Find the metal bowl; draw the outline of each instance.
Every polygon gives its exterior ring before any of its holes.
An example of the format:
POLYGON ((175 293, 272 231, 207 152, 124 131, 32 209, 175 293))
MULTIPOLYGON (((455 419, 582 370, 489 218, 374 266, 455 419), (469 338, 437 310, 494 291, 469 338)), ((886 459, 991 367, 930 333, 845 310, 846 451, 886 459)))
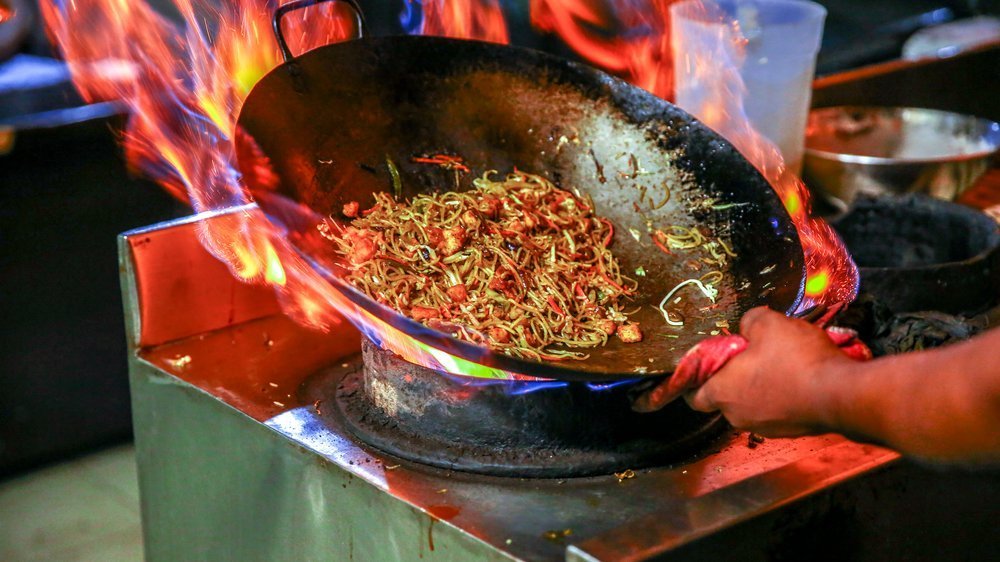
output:
POLYGON ((841 106, 812 110, 807 127, 803 174, 806 184, 826 201, 841 209, 847 209, 858 195, 876 195, 911 193, 922 193, 946 200, 953 200, 980 177, 990 166, 1000 144, 1000 123, 970 116, 922 108, 841 106))

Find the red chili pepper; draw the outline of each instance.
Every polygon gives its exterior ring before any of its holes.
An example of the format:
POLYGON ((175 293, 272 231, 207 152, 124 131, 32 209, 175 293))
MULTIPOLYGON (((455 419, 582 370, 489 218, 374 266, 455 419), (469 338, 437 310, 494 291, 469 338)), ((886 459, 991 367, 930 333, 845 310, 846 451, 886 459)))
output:
POLYGON ((615 288, 619 291, 623 293, 628 292, 624 288, 616 283, 608 277, 604 270, 603 265, 599 261, 599 273, 602 278, 610 285, 615 288))
POLYGON ((561 316, 566 316, 566 315, 562 308, 558 304, 552 296, 548 296, 547 299, 548 304, 561 316))
POLYGON ((665 246, 660 242, 658 238, 657 233, 654 233, 651 237, 655 245, 665 253, 672 256, 672 252, 665 246))
POLYGON ((412 161, 416 163, 435 164, 447 169, 468 172, 471 170, 466 166, 465 166, 461 157, 446 155, 442 154, 438 154, 431 157, 413 157, 412 161))
POLYGON ((377 254, 374 258, 380 259, 384 259, 392 261, 404 266, 409 266, 410 264, 402 260, 390 255, 384 254, 377 254))
POLYGON ((380 208, 380 205, 376 205, 366 210, 362 211, 361 212, 362 216, 367 216, 376 211, 380 208))
POLYGON ((601 221, 604 224, 609 228, 609 232, 606 236, 603 244, 605 247, 609 247, 611 243, 614 233, 614 228, 613 224, 609 221, 602 218, 601 221))

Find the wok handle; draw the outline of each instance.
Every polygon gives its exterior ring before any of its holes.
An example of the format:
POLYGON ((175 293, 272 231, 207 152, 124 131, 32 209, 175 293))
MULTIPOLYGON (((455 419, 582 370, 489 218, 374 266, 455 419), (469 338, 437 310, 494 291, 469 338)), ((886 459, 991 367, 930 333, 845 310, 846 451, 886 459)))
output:
POLYGON ((333 1, 341 2, 349 6, 356 16, 359 33, 359 38, 367 35, 367 28, 363 12, 356 0, 294 0, 279 7, 275 10, 272 21, 273 25, 273 31, 283 58, 285 62, 290 62, 295 58, 288 46, 283 33, 281 25, 281 20, 287 13, 312 6, 318 4, 333 1))

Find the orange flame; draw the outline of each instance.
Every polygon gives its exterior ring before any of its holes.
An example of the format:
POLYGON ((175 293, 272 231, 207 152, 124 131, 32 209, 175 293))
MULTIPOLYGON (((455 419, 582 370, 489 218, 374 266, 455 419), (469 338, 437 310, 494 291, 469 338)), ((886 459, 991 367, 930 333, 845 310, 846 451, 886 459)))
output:
POLYGON ((670 21, 668 7, 677 0, 530 0, 530 15, 532 26, 544 33, 555 33, 580 55, 599 67, 663 98, 670 99, 673 91, 674 76, 671 61, 670 21))
MULTIPOLYGON (((422 22, 413 30, 417 34, 479 40, 505 44, 509 43, 508 28, 498 0, 423 0, 422 5, 422 22)), ((407 0, 411 3, 415 0, 407 0)))
MULTIPOLYGON (((273 285, 284 311, 299 322, 325 330, 347 317, 373 339, 411 361, 432 368, 490 378, 518 378, 511 374, 456 359, 419 343, 355 306, 315 272, 294 250, 251 200, 235 165, 235 127, 241 104, 257 80, 280 63, 280 53, 271 31, 271 18, 277 3, 269 0, 236 0, 218 8, 212 0, 173 0, 183 25, 168 20, 139 0, 43 0, 40 5, 49 33, 67 61, 76 87, 88 101, 117 100, 128 106, 130 116, 123 140, 130 165, 155 178, 175 196, 190 203, 195 211, 237 209, 198 224, 202 243, 240 279, 273 285)), ((297 53, 353 36, 355 19, 337 3, 327 3, 288 14, 283 21, 290 48, 297 53)), ((474 9, 434 11, 464 33, 485 33, 485 20, 474 9)), ((267 170, 247 170, 258 181, 267 182, 267 170)), ((496 40, 506 40, 506 26, 492 32, 496 40)), ((504 21, 495 3, 491 17, 504 21)))
POLYGON ((777 192, 797 229, 804 250, 807 275, 804 300, 800 308, 821 304, 830 306, 852 301, 856 294, 858 282, 858 271, 842 242, 830 226, 822 219, 811 216, 810 194, 804 183, 789 169, 775 144, 755 130, 744 110, 745 87, 740 72, 745 42, 736 22, 721 21, 721 25, 706 26, 703 31, 711 37, 696 44, 675 44, 675 61, 682 61, 684 71, 703 88, 697 106, 685 108, 732 143, 764 176, 777 192))
MULTIPOLYGON (((245 170, 243 176, 234 168, 236 121, 242 103, 252 86, 282 59, 270 29, 273 10, 285 0, 233 0, 218 8, 216 0, 174 0, 181 24, 166 19, 141 0, 41 0, 40 5, 49 33, 69 64, 77 88, 87 101, 116 100, 128 106, 130 118, 123 138, 130 165, 157 179, 172 193, 191 204, 196 212, 238 208, 200 226, 203 244, 241 279, 273 285, 285 312, 302 323, 326 330, 345 316, 370 337, 411 362, 454 373, 505 379, 522 377, 452 357, 412 339, 352 304, 301 258, 250 199, 244 183, 248 177, 267 183, 267 170, 245 170)), ((593 61, 662 96, 669 95, 673 82, 667 9, 672 0, 618 1, 613 11, 586 0, 532 0, 531 13, 536 27, 556 31, 593 61)), ((807 217, 807 193, 795 177, 786 174, 775 150, 740 119, 739 98, 720 85, 722 98, 708 107, 703 118, 727 136, 772 181, 798 225, 806 248, 810 274, 806 291, 819 302, 843 299, 850 261, 826 225, 807 217)), ((423 0, 419 32, 507 43, 507 23, 497 0, 423 0)), ((284 28, 292 51, 297 53, 353 36, 355 19, 338 3, 327 3, 288 14, 284 28)))
POLYGON ((13 8, 9 7, 2 3, 0 3, 0 24, 4 23, 14 18, 15 12, 13 8))
POLYGON ((540 30, 557 33, 567 44, 588 60, 663 98, 672 99, 676 71, 688 72, 707 87, 698 107, 685 108, 732 143, 765 177, 778 193, 796 226, 804 249, 807 273, 803 308, 817 304, 831 305, 853 301, 857 288, 858 276, 856 267, 838 236, 823 220, 810 216, 809 191, 796 175, 788 171, 781 154, 773 144, 753 128, 744 110, 744 86, 739 70, 743 41, 736 24, 715 26, 719 34, 704 45, 671 44, 669 7, 675 0, 531 0, 532 24, 540 30), (674 69, 674 60, 683 60, 684 69, 674 69))

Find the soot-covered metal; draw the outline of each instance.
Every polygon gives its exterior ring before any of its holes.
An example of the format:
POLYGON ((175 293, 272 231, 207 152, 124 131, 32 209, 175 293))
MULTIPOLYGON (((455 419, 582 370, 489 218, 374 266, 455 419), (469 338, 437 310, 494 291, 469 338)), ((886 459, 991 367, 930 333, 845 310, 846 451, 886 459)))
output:
POLYGON ((905 197, 862 198, 857 201, 850 212, 833 223, 860 268, 861 292, 872 295, 893 312, 939 311, 955 314, 980 312, 996 304, 1000 282, 1000 231, 996 222, 986 215, 964 206, 920 195, 910 195, 905 197))
MULTIPOLYGON (((332 408, 321 408, 324 416, 337 415, 359 440, 398 457, 442 468, 487 474, 523 477, 566 477, 605 474, 666 464, 688 458, 727 426, 720 415, 696 413, 679 400, 655 414, 637 414, 631 410, 628 385, 599 389, 583 383, 571 383, 558 388, 546 388, 544 383, 532 382, 537 390, 519 393, 510 381, 485 381, 461 380, 409 363, 365 340, 363 344, 363 367, 357 365, 342 378, 330 376, 326 384, 336 384, 335 413, 332 408)), ((314 388, 318 396, 327 395, 334 389, 314 388)), ((323 385, 324 378, 313 384, 323 385)))
POLYGON ((672 104, 597 70, 535 51, 499 45, 431 37, 368 38, 327 46, 307 53, 273 70, 252 89, 239 116, 239 164, 260 207, 288 232, 290 241, 332 284, 362 308, 425 343, 475 362, 528 375, 569 380, 602 380, 671 373, 684 351, 713 331, 722 319, 734 327, 745 310, 763 304, 784 312, 797 305, 804 283, 803 256, 797 233, 778 197, 762 176, 726 141, 672 104), (591 350, 589 360, 554 363, 514 358, 426 327, 374 302, 341 279, 341 259, 315 226, 353 200, 368 205, 374 192, 393 190, 387 159, 395 162, 402 180, 402 198, 443 190, 467 190, 473 178, 491 169, 505 173, 517 168, 543 175, 594 200, 596 212, 616 225, 612 248, 624 272, 645 271, 634 299, 635 315, 647 336, 641 344, 616 342, 591 350), (650 239, 650 228, 668 229, 672 225, 698 228, 708 237, 725 241, 737 254, 721 268, 720 301, 710 315, 703 310, 710 302, 695 295, 672 306, 687 321, 684 330, 668 327, 655 307, 669 290, 682 281, 708 273, 689 269, 685 257, 659 252, 650 239), (414 156, 442 153, 460 155, 472 172, 457 179, 455 172, 411 161, 414 156), (272 170, 276 183, 255 181, 262 165, 272 170))

